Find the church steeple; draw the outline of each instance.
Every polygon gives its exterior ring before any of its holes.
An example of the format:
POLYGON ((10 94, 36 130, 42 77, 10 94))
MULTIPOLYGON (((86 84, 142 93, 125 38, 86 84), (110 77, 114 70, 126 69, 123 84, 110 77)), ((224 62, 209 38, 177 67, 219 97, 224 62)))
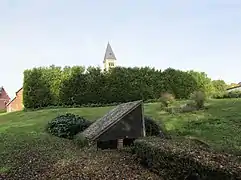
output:
POLYGON ((114 53, 109 42, 108 42, 105 54, 103 64, 104 62, 104 69, 107 71, 111 68, 116 66, 116 58, 114 53))
POLYGON ((108 42, 105 54, 104 58, 104 62, 106 59, 111 59, 116 60, 115 54, 114 53, 109 42, 108 42))

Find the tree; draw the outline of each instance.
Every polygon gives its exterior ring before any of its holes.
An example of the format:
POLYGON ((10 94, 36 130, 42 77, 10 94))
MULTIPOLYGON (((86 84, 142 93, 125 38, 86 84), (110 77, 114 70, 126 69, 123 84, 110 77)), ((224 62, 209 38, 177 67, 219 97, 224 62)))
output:
POLYGON ((178 99, 184 99, 190 97, 190 94, 197 90, 197 83, 195 79, 195 78, 186 72, 180 70, 176 70, 171 68, 168 68, 162 72, 162 78, 164 86, 164 92, 167 92, 172 94, 178 99))
POLYGON ((215 90, 213 85, 212 82, 211 78, 208 77, 206 73, 202 72, 197 72, 192 70, 187 72, 191 75, 192 75, 192 77, 196 80, 197 84, 197 88, 199 88, 196 90, 204 92, 207 96, 211 96, 214 92, 215 90))
POLYGON ((213 80, 212 83, 216 93, 220 93, 224 92, 227 88, 227 85, 224 80, 213 80))
POLYGON ((24 79, 23 90, 24 88, 23 95, 23 99, 24 107, 27 108, 39 108, 54 105, 52 104, 53 100, 53 97, 50 90, 50 82, 47 81, 45 74, 46 69, 41 67, 39 68, 34 68, 31 70, 25 70, 24 73, 24 79))

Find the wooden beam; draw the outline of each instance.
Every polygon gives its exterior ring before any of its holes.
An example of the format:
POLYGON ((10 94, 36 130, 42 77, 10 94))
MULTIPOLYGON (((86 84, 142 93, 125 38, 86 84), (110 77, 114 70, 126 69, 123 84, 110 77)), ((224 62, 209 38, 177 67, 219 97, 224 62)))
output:
POLYGON ((141 105, 142 111, 142 119, 143 131, 143 135, 145 138, 146 134, 145 126, 144 113, 144 106, 142 101, 141 105))
POLYGON ((122 149, 123 147, 123 139, 118 139, 117 142, 117 149, 122 149))

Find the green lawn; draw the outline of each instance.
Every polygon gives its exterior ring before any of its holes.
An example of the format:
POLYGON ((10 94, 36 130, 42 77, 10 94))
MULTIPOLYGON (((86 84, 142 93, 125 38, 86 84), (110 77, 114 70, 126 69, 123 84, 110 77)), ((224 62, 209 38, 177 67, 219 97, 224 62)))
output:
POLYGON ((241 99, 224 99, 220 100, 212 100, 207 103, 208 109, 200 111, 188 113, 184 113, 170 114, 158 111, 158 104, 147 105, 145 110, 145 114, 149 115, 158 120, 161 120, 164 124, 166 128, 170 133, 175 134, 182 136, 192 136, 204 141, 210 145, 210 146, 219 150, 224 150, 228 152, 239 153, 237 154, 241 155, 241 99))
MULTIPOLYGON (((131 156, 114 152, 97 153, 94 151, 86 151, 78 149, 71 141, 61 139, 51 136, 44 132, 44 128, 47 122, 59 114, 67 112, 75 113, 81 115, 90 120, 95 120, 104 114, 113 107, 103 107, 99 108, 48 109, 30 112, 17 112, 6 114, 0 114, 0 175, 10 177, 13 179, 54 179, 58 178, 65 179, 70 179, 76 176, 81 176, 83 180, 85 176, 91 176, 93 180, 101 177, 109 179, 114 178, 114 176, 107 175, 109 171, 118 174, 121 168, 128 167, 133 173, 130 172, 130 176, 135 177, 140 176, 144 179, 149 176, 155 180, 156 176, 137 165, 135 163, 131 156), (103 164, 113 164, 109 168, 102 170, 103 164), (94 168, 89 168, 89 163, 94 168), (69 173, 70 170, 74 174, 70 175, 69 173)), ((226 100, 211 100, 208 104, 208 109, 201 111, 189 113, 184 113, 170 114, 161 110, 161 107, 159 103, 145 104, 145 114, 152 117, 165 126, 168 132, 178 135, 185 136, 193 136, 205 141, 212 147, 241 154, 241 99, 228 99, 226 100)), ((128 169, 124 171, 128 174, 128 169)))

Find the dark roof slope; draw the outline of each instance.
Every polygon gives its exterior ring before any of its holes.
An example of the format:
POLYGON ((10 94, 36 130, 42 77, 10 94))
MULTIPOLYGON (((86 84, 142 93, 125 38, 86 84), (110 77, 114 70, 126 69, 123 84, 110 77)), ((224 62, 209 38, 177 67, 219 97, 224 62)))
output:
POLYGON ((21 90, 24 88, 22 86, 20 89, 16 91, 16 94, 21 90))
POLYGON ((114 53, 109 43, 108 42, 107 46, 104 58, 104 60, 109 59, 117 60, 116 59, 115 54, 114 53))
POLYGON ((232 87, 225 89, 228 90, 235 89, 241 87, 241 85, 237 85, 239 86, 232 87))
POLYGON ((83 136, 88 139, 93 141, 110 128, 118 122, 126 115, 137 107, 142 103, 141 99, 140 101, 135 101, 121 104, 116 107, 107 113, 106 115, 99 119, 91 125, 83 132, 82 133, 83 136))

